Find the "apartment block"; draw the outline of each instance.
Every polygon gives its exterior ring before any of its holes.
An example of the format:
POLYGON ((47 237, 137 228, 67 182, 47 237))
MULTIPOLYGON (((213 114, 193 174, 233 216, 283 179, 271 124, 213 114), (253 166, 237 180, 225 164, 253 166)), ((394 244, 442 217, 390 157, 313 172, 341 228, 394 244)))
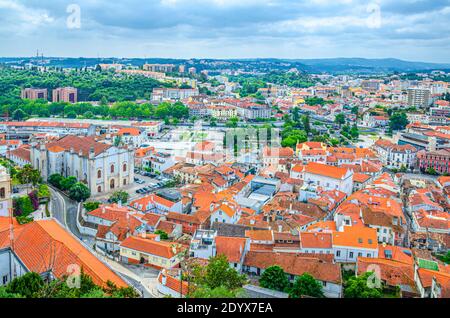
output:
POLYGON ((62 88, 58 88, 53 90, 52 95, 52 101, 55 102, 60 102, 77 103, 77 89, 72 87, 66 87, 62 88))
POLYGON ((32 99, 30 100, 42 99, 47 100, 48 96, 48 94, 47 89, 46 89, 26 88, 21 90, 21 98, 24 99, 32 99))

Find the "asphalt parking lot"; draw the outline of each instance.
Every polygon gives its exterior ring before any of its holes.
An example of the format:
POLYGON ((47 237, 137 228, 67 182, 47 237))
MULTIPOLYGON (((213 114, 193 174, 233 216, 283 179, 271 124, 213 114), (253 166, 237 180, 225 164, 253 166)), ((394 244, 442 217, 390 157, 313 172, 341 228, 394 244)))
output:
MULTIPOLYGON (((145 187, 152 186, 156 186, 157 183, 162 182, 156 178, 152 178, 147 176, 144 176, 138 173, 135 173, 135 178, 137 178, 144 181, 144 183, 140 184, 134 182, 132 187, 126 190, 129 194, 129 201, 133 200, 137 198, 142 197, 148 194, 149 193, 136 193, 136 190, 141 189, 145 187)), ((149 192, 153 192, 161 188, 154 188, 149 192)))

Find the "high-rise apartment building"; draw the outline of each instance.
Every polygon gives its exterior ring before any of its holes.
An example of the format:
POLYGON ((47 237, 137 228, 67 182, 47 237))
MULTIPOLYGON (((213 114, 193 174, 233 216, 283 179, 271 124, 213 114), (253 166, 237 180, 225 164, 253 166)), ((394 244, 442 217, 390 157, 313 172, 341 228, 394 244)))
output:
POLYGON ((143 66, 143 70, 145 70, 153 72, 165 72, 163 73, 169 72, 173 72, 175 69, 175 65, 173 64, 144 64, 143 66))
POLYGON ((430 104, 430 90, 426 89, 418 88, 409 88, 407 91, 408 105, 409 107, 424 108, 428 107, 430 104))
POLYGON ((32 99, 30 100, 42 99, 47 100, 48 94, 46 89, 26 88, 21 90, 21 98, 24 99, 32 99))
POLYGON ((53 90, 52 95, 52 101, 55 102, 61 102, 76 103, 77 101, 77 89, 72 87, 65 87, 63 88, 58 88, 53 90))

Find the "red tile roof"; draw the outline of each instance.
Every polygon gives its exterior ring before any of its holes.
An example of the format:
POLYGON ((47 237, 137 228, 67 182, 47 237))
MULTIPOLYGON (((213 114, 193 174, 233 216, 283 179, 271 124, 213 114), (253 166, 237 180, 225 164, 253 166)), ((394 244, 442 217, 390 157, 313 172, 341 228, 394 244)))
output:
POLYGON ((19 148, 11 150, 9 153, 10 155, 18 157, 28 162, 31 162, 31 153, 29 149, 24 147, 19 147, 19 148))
POLYGON ((37 122, 25 121, 23 122, 2 122, 1 124, 3 125, 19 127, 54 127, 75 128, 88 128, 92 125, 91 124, 83 123, 75 123, 53 122, 47 122, 41 121, 37 122))
MULTIPOLYGON (((29 270, 34 272, 41 273, 52 270, 55 276, 59 278, 71 273, 67 272, 70 265, 75 264, 79 265, 93 280, 95 284, 105 287, 108 280, 112 281, 119 287, 127 287, 126 283, 108 267, 89 251, 72 235, 63 228, 57 221, 52 219, 36 221, 23 225, 15 224, 14 243, 14 251, 29 270)), ((1 239, 2 235, 8 237, 10 231, 4 231, 0 233, 0 248, 9 247, 10 240, 1 239)), ((0 218, 0 231, 4 228, 4 224, 10 222, 4 218, 0 218)))
POLYGON ((419 268, 418 273, 421 283, 423 287, 428 288, 432 286, 432 282, 433 278, 435 278, 437 283, 441 286, 441 297, 444 298, 450 298, 450 274, 440 271, 436 271, 423 268, 419 268))
POLYGON ((376 229, 360 226, 344 226, 344 232, 333 232, 333 246, 341 246, 362 248, 373 249, 378 249, 377 233, 376 229))
POLYGON ((216 248, 216 255, 224 254, 227 258, 229 262, 236 263, 240 262, 244 251, 247 240, 246 238, 238 237, 232 237, 218 236, 215 238, 216 248))
POLYGON ((158 276, 158 279, 159 283, 175 292, 179 295, 180 291, 183 296, 187 295, 189 290, 189 286, 188 282, 184 281, 180 282, 180 279, 176 278, 171 275, 170 275, 165 271, 161 271, 158 276), (163 285, 163 275, 166 279, 165 285, 163 285))
POLYGON ((149 226, 155 227, 160 219, 162 218, 162 215, 157 214, 153 213, 145 213, 143 217, 141 218, 145 221, 146 221, 149 226))
POLYGON ((118 220, 119 218, 126 217, 127 214, 131 212, 127 207, 123 206, 121 207, 116 204, 112 204, 106 205, 106 204, 98 207, 98 208, 87 213, 88 215, 100 218, 107 220, 112 221, 118 220))
POLYGON ((353 177, 354 182, 363 183, 367 181, 371 178, 371 176, 366 174, 360 173, 355 173, 354 172, 353 177))
POLYGON ((332 247, 332 233, 328 233, 308 232, 301 232, 300 235, 300 243, 302 248, 310 248, 331 249, 332 247))
POLYGON ((173 232, 176 228, 176 223, 175 223, 168 221, 163 221, 163 220, 159 222, 156 228, 157 230, 161 230, 170 235, 170 234, 174 233, 173 232))
POLYGON ((266 157, 288 158, 292 157, 294 153, 293 149, 289 147, 281 147, 275 148, 277 147, 268 148, 270 147, 265 147, 263 151, 263 156, 266 157))
POLYGON ((170 208, 175 205, 175 204, 176 203, 166 199, 155 194, 151 194, 149 195, 144 197, 130 202, 130 206, 131 206, 141 211, 146 211, 149 204, 151 205, 156 203, 164 206, 168 208, 170 208))
POLYGON ((253 241, 273 241, 273 232, 270 230, 246 230, 245 232, 245 236, 249 238, 253 241))
POLYGON ((182 248, 179 244, 175 243, 167 242, 158 242, 154 240, 144 238, 136 236, 130 236, 125 239, 119 246, 150 254, 158 256, 169 259, 181 252, 182 248))
POLYGON ((305 171, 308 173, 325 176, 328 177, 338 179, 343 179, 347 173, 348 171, 347 169, 333 166, 329 165, 312 162, 310 162, 305 166, 305 171))
POLYGON ((340 284, 342 283, 340 265, 322 261, 318 258, 312 257, 305 257, 292 253, 284 253, 257 251, 249 251, 245 258, 244 265, 264 269, 274 265, 278 265, 283 268, 285 272, 292 275, 299 276, 305 273, 308 273, 318 280, 340 284))
POLYGON ((141 132, 139 129, 135 128, 122 128, 116 133, 121 136, 127 135, 132 136, 138 136, 142 133, 141 132))
POLYGON ((46 144, 47 149, 50 149, 55 146, 58 146, 62 148, 66 151, 70 151, 72 147, 75 153, 82 152, 83 156, 88 156, 90 151, 91 147, 93 147, 95 155, 98 155, 113 146, 106 144, 98 142, 92 137, 88 137, 71 135, 67 135, 55 141, 46 144))

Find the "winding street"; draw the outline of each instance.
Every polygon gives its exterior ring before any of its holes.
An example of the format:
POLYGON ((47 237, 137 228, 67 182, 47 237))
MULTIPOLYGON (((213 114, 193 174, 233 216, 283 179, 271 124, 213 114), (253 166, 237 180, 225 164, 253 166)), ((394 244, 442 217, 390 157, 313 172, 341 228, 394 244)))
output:
MULTIPOLYGON (((97 253, 91 249, 91 252, 95 254, 100 260, 107 264, 114 271, 122 276, 137 289, 142 293, 144 298, 149 298, 162 297, 156 290, 156 284, 158 271, 138 266, 128 266, 115 261, 97 253)), ((77 226, 77 219, 78 203, 70 199, 56 190, 49 186, 51 197, 49 208, 51 215, 56 219, 69 231, 75 235, 78 239, 91 248, 92 248, 95 242, 92 237, 81 234, 77 226)))
POLYGON ((53 217, 54 217, 62 224, 71 232, 81 240, 85 242, 85 236, 80 233, 78 229, 76 224, 77 210, 77 203, 73 201, 50 186, 49 187, 52 197, 49 209, 53 217))

